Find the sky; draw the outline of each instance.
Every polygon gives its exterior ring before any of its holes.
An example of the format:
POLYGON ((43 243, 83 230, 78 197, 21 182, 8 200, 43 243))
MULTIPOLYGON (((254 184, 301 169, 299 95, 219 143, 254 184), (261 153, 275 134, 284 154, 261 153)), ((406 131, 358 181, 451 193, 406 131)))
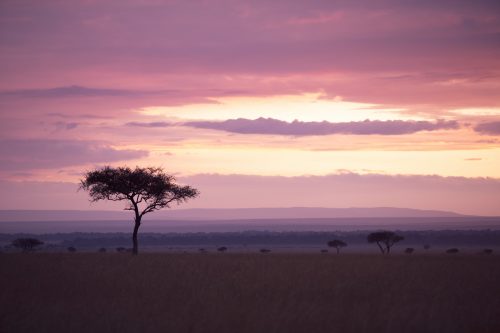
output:
POLYGON ((77 192, 77 184, 85 171, 104 166, 159 166, 177 177, 178 182, 200 188, 201 196, 181 207, 185 208, 264 207, 374 207, 383 206, 449 210, 467 214, 500 215, 500 5, 497 0, 263 1, 180 1, 134 0, 109 1, 1 0, 0 13, 0 209, 116 209, 122 206, 106 203, 90 205, 85 193, 77 192))

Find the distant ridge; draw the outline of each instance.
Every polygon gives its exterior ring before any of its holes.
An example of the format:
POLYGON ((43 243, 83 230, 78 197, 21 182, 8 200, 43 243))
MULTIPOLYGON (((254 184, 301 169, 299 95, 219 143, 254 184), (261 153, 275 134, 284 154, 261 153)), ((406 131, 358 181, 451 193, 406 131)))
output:
MULTIPOLYGON (((226 209, 222 208, 210 209, 167 209, 149 214, 147 218, 151 220, 227 220, 250 219, 293 219, 316 218, 414 218, 441 217, 461 217, 466 216, 457 213, 444 211, 386 207, 362 208, 355 207, 347 208, 296 207, 288 208, 236 208, 226 209)), ((128 211, 95 211, 65 210, 0 210, 0 222, 31 221, 72 221, 113 220, 124 220, 132 218, 132 213, 128 211)))

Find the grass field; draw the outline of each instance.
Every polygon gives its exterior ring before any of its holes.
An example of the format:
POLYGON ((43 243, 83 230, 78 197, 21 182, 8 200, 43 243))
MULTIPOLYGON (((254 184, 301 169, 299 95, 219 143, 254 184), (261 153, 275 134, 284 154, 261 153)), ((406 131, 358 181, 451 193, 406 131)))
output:
POLYGON ((500 332, 500 257, 475 255, 428 255, 412 256, 289 254, 143 254, 136 257, 126 254, 32 254, 0 254, 0 332, 263 332, 472 332, 500 332))

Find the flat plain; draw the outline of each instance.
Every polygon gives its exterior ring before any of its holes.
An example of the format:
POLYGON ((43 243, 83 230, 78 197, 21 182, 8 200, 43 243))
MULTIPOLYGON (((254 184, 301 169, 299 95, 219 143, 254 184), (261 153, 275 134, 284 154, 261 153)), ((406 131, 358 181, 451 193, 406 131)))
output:
POLYGON ((137 256, 115 253, 42 253, 14 254, 2 253, 0 257, 0 332, 252 332, 454 332, 500 332, 500 255, 404 255, 264 254, 234 254, 230 253, 186 254, 146 253, 137 256))

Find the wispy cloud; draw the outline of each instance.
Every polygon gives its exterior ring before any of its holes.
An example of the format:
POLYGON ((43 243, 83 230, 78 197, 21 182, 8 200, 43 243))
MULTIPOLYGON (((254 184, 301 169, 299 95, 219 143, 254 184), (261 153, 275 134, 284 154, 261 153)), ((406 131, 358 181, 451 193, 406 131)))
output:
POLYGON ((173 124, 168 122, 159 121, 157 122, 129 122, 125 124, 126 126, 135 127, 140 127, 155 128, 159 128, 173 126, 173 124))
POLYGON ((479 124, 473 128, 475 131, 481 133, 481 134, 500 135, 500 121, 496 121, 492 122, 487 122, 479 124))
POLYGON ((74 85, 72 86, 67 86, 44 89, 25 89, 1 91, 0 96, 8 96, 26 98, 54 98, 77 97, 127 97, 155 95, 165 95, 178 92, 174 90, 151 91, 143 90, 110 89, 106 88, 94 88, 74 85))
POLYGON ((386 121, 372 120, 368 120, 356 122, 339 122, 335 123, 323 121, 324 122, 305 122, 299 121, 287 122, 271 118, 259 118, 254 120, 239 118, 219 122, 211 121, 201 121, 185 122, 184 125, 199 128, 211 129, 243 134, 260 134, 279 135, 304 136, 341 134, 364 135, 398 135, 409 134, 421 131, 452 130, 460 128, 458 122, 452 121, 439 120, 435 122, 423 121, 414 121, 392 120, 386 121))
POLYGON ((136 159, 148 156, 148 152, 144 150, 132 150, 128 149, 122 150, 116 149, 105 143, 92 141, 64 140, 48 140, 44 139, 34 140, 13 140, 0 140, 0 170, 25 170, 48 169, 70 166, 85 165, 95 163, 103 163, 136 159))

